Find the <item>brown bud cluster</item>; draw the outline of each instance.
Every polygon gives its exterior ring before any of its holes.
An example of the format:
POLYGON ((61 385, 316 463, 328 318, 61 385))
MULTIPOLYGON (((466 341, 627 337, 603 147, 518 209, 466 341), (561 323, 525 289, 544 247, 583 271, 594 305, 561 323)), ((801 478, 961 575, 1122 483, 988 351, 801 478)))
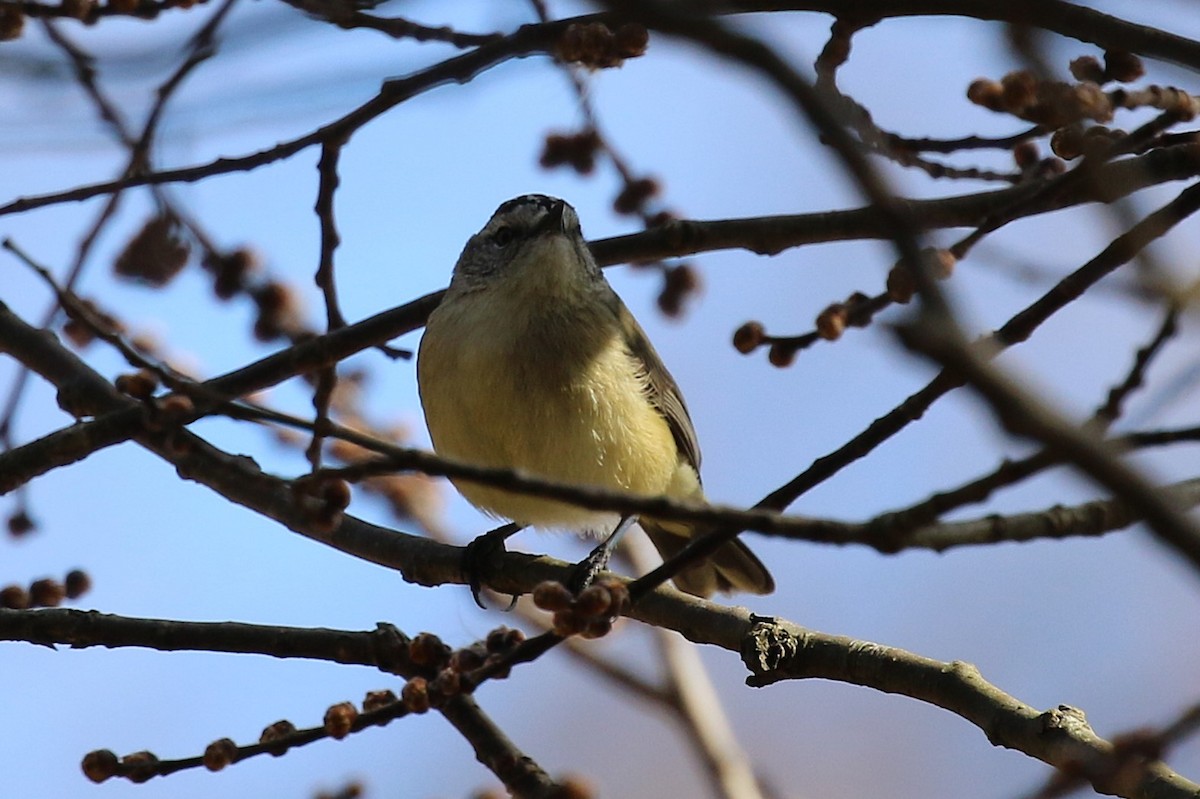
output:
POLYGON ((539 584, 534 590, 533 597, 535 604, 541 609, 553 612, 553 630, 561 636, 581 635, 586 638, 599 638, 611 631, 615 618, 628 610, 630 603, 628 589, 621 581, 613 579, 599 580, 575 596, 560 583, 550 581, 539 584))
POLYGON ((179 224, 175 218, 167 215, 160 215, 151 218, 129 242, 114 264, 114 271, 120 277, 134 280, 156 287, 165 286, 186 266, 190 252, 190 245, 182 238, 179 224))
POLYGON ((225 253, 211 253, 205 258, 204 266, 213 276, 213 288, 217 298, 226 300, 247 289, 247 280, 259 269, 259 259, 255 252, 245 247, 225 253))
POLYGON ((235 742, 226 737, 212 742, 206 748, 202 760, 205 768, 214 772, 219 771, 236 762, 238 753, 238 748, 235 742))
POLYGON ((617 213, 629 215, 641 213, 647 201, 659 193, 661 187, 657 180, 647 177, 627 181, 613 203, 613 208, 617 213))
POLYGON ((260 341, 267 342, 280 338, 296 334, 303 328, 300 319, 300 305, 298 297, 290 287, 280 282, 270 281, 252 290, 251 294, 258 309, 258 315, 254 324, 254 334, 260 341))
POLYGON ((420 667, 431 669, 439 669, 447 664, 452 650, 439 637, 432 633, 422 632, 415 636, 409 644, 409 657, 412 663, 420 667))
POLYGON ((316 794, 314 799, 358 799, 364 795, 364 788, 362 784, 358 782, 352 781, 333 792, 321 791, 316 794))
POLYGON ((401 702, 408 711, 419 714, 427 712, 431 706, 428 681, 423 677, 417 676, 408 680, 401 691, 401 702))
POLYGON ((1105 54, 1105 66, 1104 75, 1106 79, 1124 83, 1131 82, 1140 78, 1145 74, 1145 68, 1140 58, 1136 55, 1127 51, 1107 50, 1105 54))
POLYGON ((839 339, 844 331, 847 324, 849 310, 844 303, 833 303, 820 312, 816 318, 815 325, 818 335, 825 340, 832 341, 839 339))
MULTIPOLYGON (((893 302, 904 305, 911 300, 917 289, 916 280, 908 264, 901 260, 896 263, 889 272, 887 279, 887 288, 888 298, 893 302)), ((925 267, 934 278, 940 280, 949 278, 953 273, 957 260, 956 256, 949 250, 941 248, 926 248, 920 251, 925 267)))
POLYGON ((350 485, 345 479, 325 479, 320 483, 318 496, 332 508, 340 511, 345 509, 350 503, 352 495, 350 485))
POLYGON ((300 478, 292 483, 293 495, 298 507, 304 514, 308 523, 319 532, 326 533, 335 530, 342 522, 345 508, 349 505, 352 495, 350 484, 341 478, 323 476, 312 478, 300 478))
POLYGON ((677 215, 673 212, 669 210, 661 210, 650 215, 646 220, 646 224, 647 228, 661 227, 677 220, 677 215))
POLYGON ((758 321, 749 321, 740 326, 733 334, 732 344, 737 351, 743 354, 750 354, 767 340, 764 326, 758 321))
POLYGON ((670 317, 678 317, 682 314, 684 305, 688 298, 697 293, 700 287, 700 278, 696 269, 689 264, 685 263, 667 267, 664 271, 664 281, 662 289, 657 298, 657 305, 663 313, 670 317))
POLYGON ((194 402, 187 396, 180 394, 170 394, 143 405, 143 424, 148 431, 155 432, 162 432, 172 428, 177 429, 195 417, 196 410, 194 402))
MULTIPOLYGON (((95 330, 90 324, 75 318, 70 318, 63 324, 63 333, 76 349, 82 349, 89 345, 96 337, 95 330)), ((81 301, 81 305, 88 311, 88 316, 93 319, 100 328, 116 334, 124 334, 126 330, 124 324, 111 315, 103 311, 91 301, 86 299, 81 301)))
POLYGON ((326 711, 323 721, 324 730, 333 738, 339 740, 346 737, 351 732, 358 717, 358 711, 352 702, 342 702, 332 706, 326 711))
POLYGON ((119 765, 118 757, 111 750, 103 749, 89 752, 85 755, 81 763, 82 771, 88 779, 95 783, 101 783, 116 775, 119 765))
POLYGON ((1035 142, 1026 141, 1016 145, 1012 151, 1014 162, 1020 170, 1030 170, 1037 166, 1041 159, 1038 147, 1035 142))
POLYGON ((620 66, 624 60, 641 56, 645 53, 649 39, 648 30, 643 26, 631 23, 621 25, 615 32, 602 21, 569 25, 555 45, 555 55, 558 60, 567 63, 576 63, 591 69, 600 69, 620 66))
POLYGON ((63 584, 51 578, 45 578, 33 581, 29 588, 30 605, 36 607, 58 607, 66 597, 66 590, 63 584))
POLYGON ((91 578, 85 571, 78 569, 73 569, 67 573, 64 582, 66 597, 69 599, 76 599, 89 591, 92 586, 91 578))
POLYGON ((1069 64, 1069 70, 1072 76, 1081 81, 1088 81, 1098 84, 1103 84, 1106 80, 1104 68, 1098 59, 1089 55, 1073 59, 1069 64))
POLYGON ((17 510, 10 515, 6 521, 6 527, 9 535, 15 538, 19 538, 32 532, 36 529, 36 523, 26 510, 17 510))
POLYGON ((916 291, 916 282, 911 270, 901 263, 896 263, 889 272, 886 281, 887 292, 890 300, 895 303, 906 304, 910 302, 916 291))
POLYGON ((1020 170, 1023 178, 1028 179, 1036 179, 1061 174, 1066 168, 1064 162, 1057 157, 1042 157, 1037 144, 1031 141, 1024 141, 1014 147, 1012 153, 1015 163, 1020 170))
POLYGON ((158 377, 152 371, 141 369, 136 372, 119 375, 114 382, 116 388, 119 392, 138 400, 148 400, 157 389, 159 385, 158 377))
POLYGON ((788 367, 794 363, 799 348, 796 344, 786 341, 779 340, 772 343, 768 351, 768 362, 772 365, 778 368, 784 368, 788 367))
POLYGON ((18 6, 6 5, 0 7, 0 41, 15 40, 22 35, 26 16, 18 6))
POLYGON ((925 248, 921 253, 926 265, 935 279, 944 280, 952 276, 958 259, 950 250, 942 248, 925 248))
POLYGON ((143 783, 156 776, 159 760, 156 755, 148 751, 139 751, 125 756, 121 758, 120 764, 126 778, 135 783, 143 783))
POLYGON ((1053 134, 1050 144, 1052 150, 1060 159, 1073 160, 1082 156, 1101 157, 1116 143, 1128 135, 1120 129, 1113 129, 1103 125, 1095 125, 1085 128, 1079 125, 1072 125, 1060 129, 1053 134))
POLYGON ((286 739, 297 731, 294 724, 287 720, 280 720, 263 729, 258 742, 263 745, 268 753, 277 757, 282 756, 288 749, 286 739))
POLYGON ((487 677, 494 679, 502 679, 508 676, 511 667, 505 663, 506 656, 524 640, 524 635, 518 630, 501 627, 492 631, 486 639, 453 651, 432 680, 424 682, 410 680, 406 688, 411 701, 402 699, 410 710, 423 713, 427 702, 429 707, 438 707, 447 699, 461 693, 473 691, 478 679, 475 673, 481 669, 487 669, 487 677))
POLYGON ((1060 158, 1067 160, 1074 160, 1083 154, 1084 145, 1083 140, 1085 131, 1078 124, 1061 128, 1052 135, 1050 142, 1051 151, 1060 158))
POLYGON ((432 706, 437 707, 441 706, 447 698, 454 696, 462 692, 462 673, 451 668, 445 668, 439 672, 430 685, 429 697, 432 706))
POLYGON ((531 596, 535 605, 539 608, 546 611, 555 612, 569 608, 574 598, 573 594, 562 583, 555 581, 545 581, 536 585, 531 596))
POLYGON ((394 691, 386 690, 369 691, 365 696, 362 705, 362 709, 364 713, 370 713, 394 704, 399 700, 394 691))
POLYGON ((602 145, 602 141, 597 131, 589 128, 578 133, 570 134, 547 134, 539 161, 540 165, 545 168, 551 168, 567 164, 580 174, 589 174, 594 170, 597 154, 602 145))
POLYGON ((483 643, 480 642, 454 651, 451 655, 447 665, 450 670, 460 673, 469 672, 483 666, 488 653, 483 643))
POLYGON ((31 607, 31 598, 27 588, 13 584, 0 589, 0 607, 13 610, 23 610, 31 607))
POLYGON ((1113 116, 1113 105, 1110 99, 1097 84, 1089 81, 1072 84, 1055 81, 1040 81, 1033 73, 1022 70, 1008 73, 999 82, 983 78, 973 81, 968 88, 967 97, 972 102, 993 111, 1007 113, 1048 128, 1057 129, 1085 118, 1099 122, 1107 122, 1113 116))
POLYGON ((485 640, 485 648, 488 653, 494 655, 502 655, 506 654, 516 647, 523 643, 526 637, 522 630, 502 626, 491 630, 485 640))

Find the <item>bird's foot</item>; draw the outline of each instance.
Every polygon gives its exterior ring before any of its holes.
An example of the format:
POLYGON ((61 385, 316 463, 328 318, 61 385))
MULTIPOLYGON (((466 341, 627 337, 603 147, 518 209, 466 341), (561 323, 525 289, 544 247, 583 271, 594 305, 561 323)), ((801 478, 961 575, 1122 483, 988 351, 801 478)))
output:
MULTIPOLYGON (((506 552, 505 541, 521 529, 520 525, 510 523, 478 536, 465 547, 462 559, 461 569, 470 589, 473 600, 482 609, 488 609, 481 598, 483 579, 497 569, 499 560, 506 552)), ((514 594, 505 612, 512 610, 518 599, 514 594)))
POLYGON ((606 568, 612 552, 612 548, 606 540, 593 549, 589 555, 573 567, 567 581, 567 587, 573 594, 578 595, 594 581, 598 574, 606 568))

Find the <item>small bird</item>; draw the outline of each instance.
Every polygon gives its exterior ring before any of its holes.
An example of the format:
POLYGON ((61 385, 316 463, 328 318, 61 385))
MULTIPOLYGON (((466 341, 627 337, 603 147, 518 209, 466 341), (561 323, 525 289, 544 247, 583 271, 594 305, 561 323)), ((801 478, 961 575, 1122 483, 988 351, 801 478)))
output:
MULTIPOLYGON (((575 210, 561 199, 526 194, 501 204, 483 229, 470 238, 458 260, 444 300, 431 315, 419 348, 417 370, 420 397, 434 449, 441 456, 479 466, 515 469, 558 482, 680 499, 703 500, 698 441, 681 392, 638 323, 607 281, 587 247, 575 210)), ((634 519, 545 498, 515 493, 463 479, 452 480, 458 491, 479 510, 523 526, 596 532, 614 526, 613 541, 634 519)), ((735 539, 673 577, 680 590, 705 598, 720 591, 768 594, 775 588, 771 575, 745 545, 735 539)), ((664 559, 679 551, 697 531, 689 524, 643 517, 639 522, 664 559)))

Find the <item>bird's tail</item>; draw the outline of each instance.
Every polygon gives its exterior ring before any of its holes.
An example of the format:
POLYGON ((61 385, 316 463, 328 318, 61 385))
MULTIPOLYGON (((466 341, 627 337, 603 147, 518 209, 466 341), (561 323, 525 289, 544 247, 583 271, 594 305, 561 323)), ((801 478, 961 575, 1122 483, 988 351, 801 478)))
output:
MULTIPOLYGON (((773 592, 775 585, 772 577, 764 565, 740 540, 734 539, 703 560, 690 565, 674 576, 673 581, 680 590, 705 599, 717 592, 728 593, 742 592, 763 595, 773 592)), ((679 552, 697 532, 692 526, 683 523, 641 519, 640 524, 662 557, 666 559, 679 552)))

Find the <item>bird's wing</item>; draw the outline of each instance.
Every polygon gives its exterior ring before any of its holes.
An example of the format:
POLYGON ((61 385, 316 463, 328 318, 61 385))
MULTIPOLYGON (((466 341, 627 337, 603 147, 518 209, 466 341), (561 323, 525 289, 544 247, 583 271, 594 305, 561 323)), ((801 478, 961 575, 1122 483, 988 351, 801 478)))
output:
POLYGON ((617 308, 618 320, 631 355, 641 362, 647 375, 650 400, 666 420, 681 454, 699 475, 701 455, 695 430, 679 388, 639 324, 621 300, 617 298, 617 308))

